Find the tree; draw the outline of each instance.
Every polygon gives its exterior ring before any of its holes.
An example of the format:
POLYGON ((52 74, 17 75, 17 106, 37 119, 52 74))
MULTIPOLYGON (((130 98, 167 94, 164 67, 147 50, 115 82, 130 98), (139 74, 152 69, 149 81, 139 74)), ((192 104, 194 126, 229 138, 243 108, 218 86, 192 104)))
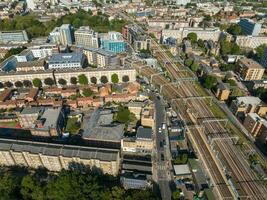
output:
POLYGON ((193 32, 192 32, 188 34, 187 37, 191 42, 195 43, 197 40, 197 34, 193 32))
POLYGON ((259 46, 256 48, 256 58, 259 62, 262 57, 263 57, 265 49, 267 46, 266 44, 263 44, 259 46))
POLYGON ((24 176, 21 183, 21 188, 20 192, 24 200, 25 199, 44 199, 44 195, 43 190, 40 185, 40 183, 35 180, 33 176, 29 175, 25 176, 24 176))
POLYGON ((58 80, 58 83, 63 86, 64 86, 68 83, 67 82, 66 80, 61 78, 61 79, 58 80))
POLYGON ((75 77, 71 77, 70 79, 70 83, 74 85, 78 84, 77 83, 77 78, 75 77))
POLYGON ((1 174, 0 181, 0 193, 1 199, 5 200, 12 199, 17 199, 16 196, 19 191, 19 181, 17 177, 12 176, 11 172, 6 172, 3 174, 1 174))
POLYGON ((97 82, 97 78, 95 77, 91 77, 90 80, 91 83, 96 84, 97 82))
POLYGON ((241 52, 240 48, 236 43, 232 43, 231 48, 231 52, 230 53, 235 55, 239 55, 241 52))
POLYGON ((15 84, 16 87, 19 88, 23 87, 23 83, 20 81, 16 81, 15 84))
POLYGON ((54 80, 51 78, 49 77, 45 79, 44 80, 45 85, 51 86, 55 84, 54 80))
POLYGON ((198 39, 197 43, 200 48, 205 48, 205 45, 203 40, 202 39, 198 39))
POLYGON ((239 24, 232 24, 227 30, 227 32, 233 35, 240 35, 242 32, 242 30, 239 24))
POLYGON ((207 75, 204 79, 204 87, 208 88, 206 89, 211 89, 217 84, 217 80, 216 77, 209 75, 207 75))
POLYGON ((112 73, 111 79, 112 83, 117 84, 119 81, 118 75, 114 73, 113 75, 112 73))
POLYGON ((118 111, 115 116, 116 121, 120 122, 121 123, 126 123, 130 121, 130 113, 129 109, 122 106, 119 106, 118 109, 118 111))
POLYGON ((102 81, 100 82, 104 84, 108 83, 108 78, 105 76, 101 76, 100 81, 102 81))
POLYGON ((125 82, 129 82, 129 76, 128 75, 124 75, 122 78, 122 81, 125 82))
POLYGON ((0 84, 0 88, 4 88, 4 85, 1 81, 0 84))
POLYGON ((13 83, 9 81, 8 81, 4 83, 4 86, 9 88, 13 87, 13 83))
POLYGON ((88 79, 85 74, 82 74, 78 76, 78 83, 82 85, 88 85, 88 79))
POLYGON ((181 195, 180 196, 181 190, 180 189, 176 189, 173 193, 172 191, 172 199, 175 200, 179 200, 181 195))
POLYGON ((196 72, 199 68, 199 63, 195 61, 194 61, 190 67, 190 69, 194 72, 196 72))
POLYGON ((35 79, 34 78, 32 82, 34 87, 38 87, 38 88, 42 87, 42 81, 40 79, 36 78, 35 79))
POLYGON ((194 60, 192 58, 188 58, 185 60, 185 64, 188 68, 189 67, 193 64, 194 60))
POLYGON ((92 96, 93 92, 90 88, 87 88, 83 89, 83 93, 82 91, 83 96, 88 97, 92 96))
POLYGON ((24 87, 32 87, 32 82, 29 80, 24 80, 23 83, 24 87))

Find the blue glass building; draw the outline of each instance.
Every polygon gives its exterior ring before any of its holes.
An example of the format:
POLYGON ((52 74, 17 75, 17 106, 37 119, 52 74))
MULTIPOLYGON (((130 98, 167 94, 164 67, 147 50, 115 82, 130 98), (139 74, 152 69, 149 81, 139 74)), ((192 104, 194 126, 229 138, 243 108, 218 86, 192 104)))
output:
POLYGON ((115 32, 109 32, 106 36, 101 38, 100 43, 101 41, 101 48, 105 50, 114 52, 115 53, 120 53, 124 51, 125 51, 126 45, 126 44, 122 37, 121 33, 115 32))

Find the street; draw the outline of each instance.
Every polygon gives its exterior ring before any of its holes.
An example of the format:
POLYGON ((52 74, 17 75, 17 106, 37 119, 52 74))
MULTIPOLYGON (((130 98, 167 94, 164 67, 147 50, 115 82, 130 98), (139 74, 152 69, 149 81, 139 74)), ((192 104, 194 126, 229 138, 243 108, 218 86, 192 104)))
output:
POLYGON ((169 144, 167 134, 165 130, 162 130, 161 134, 160 132, 159 134, 159 128, 162 128, 162 123, 165 122, 165 108, 163 104, 162 100, 159 99, 153 94, 155 106, 155 123, 156 121, 155 130, 155 142, 156 148, 153 149, 157 152, 155 152, 155 162, 154 166, 156 171, 157 180, 160 190, 162 199, 167 200, 171 199, 171 193, 170 184, 169 184, 171 179, 170 176, 171 163, 171 159, 169 151, 169 144))

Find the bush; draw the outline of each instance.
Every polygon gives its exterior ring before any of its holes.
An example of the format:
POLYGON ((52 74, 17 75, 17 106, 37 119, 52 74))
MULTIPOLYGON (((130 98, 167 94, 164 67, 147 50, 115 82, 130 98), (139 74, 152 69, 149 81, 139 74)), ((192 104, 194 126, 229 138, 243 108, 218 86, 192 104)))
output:
POLYGON ((116 74, 112 74, 111 79, 112 83, 117 84, 119 81, 118 75, 116 74))
POLYGON ((40 79, 36 78, 34 79, 33 80, 33 85, 34 87, 38 87, 38 88, 42 87, 42 81, 40 79))
POLYGON ((82 91, 83 96, 88 97, 92 96, 93 92, 90 88, 87 88, 83 89, 83 93, 82 91))

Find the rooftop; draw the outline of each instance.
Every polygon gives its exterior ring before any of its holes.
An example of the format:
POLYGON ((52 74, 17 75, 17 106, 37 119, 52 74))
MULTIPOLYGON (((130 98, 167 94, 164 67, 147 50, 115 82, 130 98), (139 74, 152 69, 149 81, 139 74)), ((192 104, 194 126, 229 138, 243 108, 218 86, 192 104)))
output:
POLYGON ((81 62, 82 58, 83 58, 83 54, 81 53, 60 53, 56 54, 53 54, 50 59, 49 62, 50 64, 63 63, 70 63, 81 62))
POLYGON ((50 108, 46 109, 41 117, 41 119, 45 119, 45 121, 43 125, 44 128, 49 128, 56 127, 57 125, 57 121, 61 111, 61 107, 57 107, 59 108, 50 108))
POLYGON ((191 174, 190 170, 187 164, 183 164, 185 165, 174 165, 174 167, 175 175, 179 175, 177 176, 182 175, 187 175, 191 174))
POLYGON ((264 69, 259 63, 251 59, 245 58, 243 58, 239 60, 239 62, 249 68, 262 69, 264 69))
POLYGON ((259 97, 249 96, 245 96, 243 97, 238 97, 236 100, 238 104, 243 104, 241 103, 248 105, 248 104, 253 105, 259 105, 261 103, 261 99, 257 98, 259 97))
POLYGON ((12 140, 0 139, 0 150, 5 151, 7 151, 12 150, 18 152, 28 152, 34 154, 38 154, 40 153, 44 155, 55 156, 59 156, 61 155, 65 157, 78 157, 82 159, 94 159, 106 161, 116 161, 118 156, 118 150, 115 150, 100 148, 87 147, 79 146, 64 145, 47 143, 33 142, 19 140, 12 140))
POLYGON ((23 115, 38 114, 39 114, 42 109, 41 107, 25 107, 20 114, 23 115))
POLYGON ((139 139, 152 139, 152 129, 150 128, 139 127, 137 130, 136 138, 137 137, 139 139))

